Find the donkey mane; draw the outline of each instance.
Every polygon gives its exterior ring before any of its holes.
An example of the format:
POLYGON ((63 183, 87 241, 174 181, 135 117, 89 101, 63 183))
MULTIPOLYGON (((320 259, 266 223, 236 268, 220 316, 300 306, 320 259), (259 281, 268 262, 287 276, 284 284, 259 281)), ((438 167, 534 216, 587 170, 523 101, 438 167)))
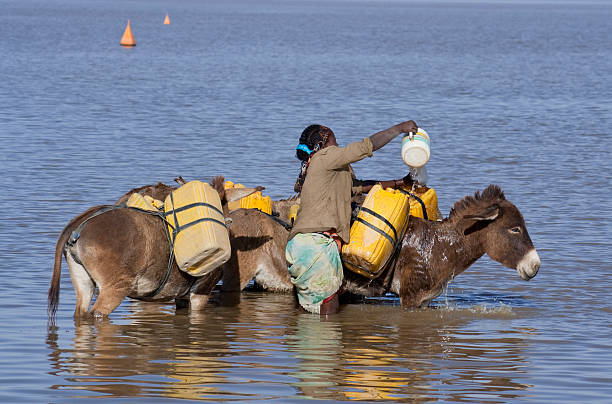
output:
POLYGON ((143 195, 148 195, 156 199, 164 200, 166 196, 177 188, 161 183, 163 182, 159 182, 154 185, 147 185, 140 187, 131 189, 115 202, 117 204, 125 203, 133 193, 139 193, 143 195))
POLYGON ((225 197, 225 189, 224 185, 225 181, 223 176, 215 176, 211 181, 210 183, 213 188, 217 191, 220 197, 221 201, 223 201, 225 197))
POLYGON ((131 190, 126 193, 127 194, 138 193, 149 188, 155 187, 170 188, 172 187, 166 185, 161 182, 156 183, 158 184, 152 185, 147 185, 131 189, 131 190))
POLYGON ((458 217, 462 217, 469 212, 481 209, 492 203, 499 203, 505 200, 504 193, 498 185, 492 184, 481 192, 479 191, 475 192, 474 196, 467 196, 455 203, 449 214, 448 220, 452 220, 458 217))

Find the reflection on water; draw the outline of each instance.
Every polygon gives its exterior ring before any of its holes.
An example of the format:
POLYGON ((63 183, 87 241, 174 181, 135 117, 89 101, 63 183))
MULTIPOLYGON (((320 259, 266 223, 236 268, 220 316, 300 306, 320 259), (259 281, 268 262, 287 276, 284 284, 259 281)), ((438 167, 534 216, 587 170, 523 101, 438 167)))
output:
MULTIPOLYGON (((539 403, 610 402, 612 335, 610 326, 611 196, 612 161, 610 157, 612 40, 609 5, 603 1, 531 2, 415 2, 313 1, 146 1, 8 0, 1 3, 0 49, 4 86, 0 88, 0 153, 5 189, 0 236, 2 275, 0 283, 0 403, 83 402, 82 397, 119 397, 120 402, 184 399, 288 402, 295 399, 504 402, 520 397, 539 403), (520 209, 543 261, 539 275, 528 283, 485 256, 452 283, 430 310, 401 311, 394 296, 366 300, 343 307, 340 314, 324 321, 297 312, 292 297, 250 293, 223 300, 198 316, 163 305, 125 301, 105 323, 73 323, 75 295, 65 263, 56 328, 46 332, 46 296, 57 235, 72 217, 93 205, 109 203, 133 187, 176 178, 203 179, 222 174, 233 181, 266 187, 265 193, 276 199, 290 196, 299 166, 294 150, 300 133, 311 122, 331 126, 343 145, 405 119, 414 119, 432 135, 432 154, 427 170, 445 216, 456 200, 496 182, 520 209), (117 45, 130 13, 138 46, 128 51, 117 45), (166 13, 170 13, 171 26, 160 25, 166 13), (421 21, 418 29, 405 21, 421 21)), ((401 178, 406 172, 397 140, 354 166, 359 179, 401 178)))
POLYGON ((338 315, 324 319, 298 311, 292 296, 250 292, 242 295, 239 304, 230 304, 220 301, 208 311, 196 314, 183 310, 175 312, 171 306, 136 302, 129 304, 125 317, 101 322, 80 322, 75 325, 74 337, 66 347, 59 343, 60 328, 50 329, 47 338, 53 374, 64 378, 64 383, 52 387, 79 397, 161 397, 216 401, 300 397, 323 400, 369 400, 426 401, 436 397, 454 401, 470 400, 476 397, 505 400, 519 396, 531 386, 525 382, 527 336, 536 333, 535 329, 526 328, 498 330, 487 326, 516 318, 519 314, 505 306, 494 308, 446 308, 406 311, 391 305, 346 305, 338 315))

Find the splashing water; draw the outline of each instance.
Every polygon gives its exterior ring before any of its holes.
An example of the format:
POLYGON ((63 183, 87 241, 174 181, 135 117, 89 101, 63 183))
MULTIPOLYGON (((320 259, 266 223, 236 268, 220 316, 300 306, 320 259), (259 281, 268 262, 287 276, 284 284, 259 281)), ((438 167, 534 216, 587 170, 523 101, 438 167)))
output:
POLYGON ((453 269, 453 272, 449 280, 445 283, 443 287, 443 291, 445 306, 447 308, 451 308, 451 305, 448 300, 448 292, 450 284, 451 284, 455 277, 455 273, 453 269))
POLYGON ((420 185, 425 186, 428 180, 428 176, 426 168, 426 166, 423 166, 419 167, 410 167, 410 172, 411 176, 415 182, 416 183, 420 185))

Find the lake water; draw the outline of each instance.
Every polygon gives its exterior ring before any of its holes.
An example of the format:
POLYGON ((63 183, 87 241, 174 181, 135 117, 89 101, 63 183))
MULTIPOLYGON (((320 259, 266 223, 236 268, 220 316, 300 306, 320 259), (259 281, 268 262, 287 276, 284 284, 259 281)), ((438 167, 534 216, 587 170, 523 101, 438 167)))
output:
MULTIPOLYGON (((609 403, 612 396, 612 242, 611 152, 612 104, 612 4, 605 2, 517 2, 315 1, 0 0, 0 129, 4 219, 0 223, 1 268, 0 293, 0 401, 7 403, 79 403, 91 398, 120 402, 221 401, 299 402, 303 400, 330 401, 609 403), (56 327, 47 328, 46 302, 57 236, 70 219, 90 206, 113 202, 130 188, 160 181, 171 184, 175 176, 205 180, 216 174, 247 185, 264 185, 271 198, 290 197, 299 166, 293 152, 302 129, 313 122, 330 125, 343 145, 407 119, 413 119, 433 137, 428 183, 438 191, 440 209, 446 216, 455 201, 495 182, 520 209, 543 262, 539 274, 529 282, 485 256, 457 278, 429 309, 407 311, 391 296, 343 306, 339 314, 323 319, 298 311, 292 296, 247 291, 235 299, 219 296, 204 313, 196 314, 172 306, 127 300, 105 322, 74 322, 74 291, 64 262, 56 327), (128 18, 138 46, 122 49, 119 42, 128 18), (167 12, 172 24, 161 24, 167 12)), ((371 157, 354 165, 357 176, 364 179, 400 178, 408 172, 400 157, 399 138, 371 157)))

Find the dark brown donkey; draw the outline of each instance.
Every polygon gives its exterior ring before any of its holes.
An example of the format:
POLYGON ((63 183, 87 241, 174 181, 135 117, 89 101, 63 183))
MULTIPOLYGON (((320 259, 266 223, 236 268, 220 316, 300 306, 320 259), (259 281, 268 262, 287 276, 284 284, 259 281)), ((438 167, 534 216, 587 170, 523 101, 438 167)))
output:
MULTIPOLYGON (((485 254, 505 266, 516 269, 521 279, 528 280, 536 275, 540 266, 540 260, 530 238, 522 215, 515 205, 508 201, 499 186, 491 185, 482 192, 478 192, 455 203, 448 218, 438 222, 410 216, 408 228, 393 262, 378 278, 372 280, 346 270, 343 291, 362 296, 381 296, 390 291, 398 295, 404 308, 413 308, 425 306, 442 292, 445 285, 485 254)), ((287 271, 286 263, 282 259, 288 233, 283 227, 265 214, 246 214, 235 211, 230 214, 233 220, 232 228, 241 234, 232 241, 232 252, 240 259, 224 264, 233 266, 225 271, 232 286, 242 288, 253 278, 265 288, 278 291, 291 291, 292 287, 287 271), (239 274, 239 286, 235 274, 239 274)))
POLYGON ((433 299, 440 295, 448 282, 464 271, 485 253, 492 259, 507 267, 515 269, 523 280, 529 280, 537 274, 540 266, 540 259, 530 238, 522 215, 515 205, 506 199, 501 189, 496 185, 491 185, 481 192, 476 192, 474 196, 468 196, 455 203, 447 219, 437 222, 411 217, 396 260, 380 277, 371 282, 367 279, 346 270, 345 290, 354 294, 369 296, 382 296, 388 291, 398 295, 404 308, 413 308, 426 306, 433 299))
MULTIPOLYGON (((75 318, 91 314, 95 317, 108 316, 127 296, 148 301, 168 301, 176 298, 177 303, 189 302, 192 310, 201 310, 207 302, 210 293, 221 277, 221 269, 197 278, 179 270, 175 262, 169 269, 170 247, 162 217, 126 208, 116 208, 105 211, 108 207, 98 206, 89 209, 73 219, 60 234, 56 247, 54 269, 48 296, 48 315, 53 318, 58 307, 62 254, 66 257, 76 294, 75 318), (98 296, 93 306, 89 308, 96 286, 98 290, 98 296), (78 229, 79 233, 77 238, 73 232, 78 229)), ((223 177, 216 177, 211 184, 218 192, 227 217, 227 202, 239 199, 263 188, 239 188, 226 191, 223 187, 223 177)), ((143 192, 160 199, 164 198, 173 188, 160 184, 143 192)))

